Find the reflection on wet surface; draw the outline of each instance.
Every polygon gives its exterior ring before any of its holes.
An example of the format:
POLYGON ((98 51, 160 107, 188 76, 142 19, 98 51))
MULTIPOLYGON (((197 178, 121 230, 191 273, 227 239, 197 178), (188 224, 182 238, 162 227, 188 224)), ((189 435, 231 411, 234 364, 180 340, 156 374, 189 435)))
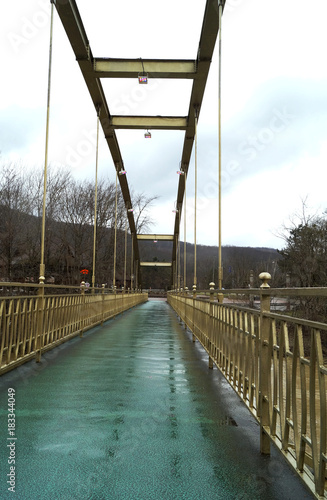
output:
MULTIPOLYGON (((246 409, 242 413, 237 397, 227 390, 217 370, 208 370, 203 354, 193 342, 166 302, 152 301, 138 307, 80 339, 73 341, 44 369, 24 381, 7 376, 6 383, 16 388, 18 405, 17 412, 17 437, 19 441, 17 497, 26 500, 49 498, 59 500, 102 500, 198 500, 205 499, 239 500, 243 499, 288 500, 310 498, 294 489, 294 479, 287 477, 287 489, 279 466, 278 473, 269 478, 269 462, 263 460, 246 432, 244 423, 249 417, 246 409)), ((5 415, 1 413, 1 426, 5 429, 5 415)))

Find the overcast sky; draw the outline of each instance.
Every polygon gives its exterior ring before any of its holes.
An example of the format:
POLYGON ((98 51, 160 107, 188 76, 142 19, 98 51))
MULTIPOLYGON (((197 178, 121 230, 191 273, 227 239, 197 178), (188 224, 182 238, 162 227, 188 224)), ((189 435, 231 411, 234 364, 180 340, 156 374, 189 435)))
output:
MULTIPOLYGON (((223 183, 222 212, 222 239, 224 245, 283 247, 283 241, 275 235, 292 214, 299 211, 305 196, 312 212, 326 209, 327 123, 327 68, 325 55, 327 44, 327 0, 227 0, 222 27, 222 157, 223 183)), ((50 20, 50 0, 16 0, 3 4, 0 20, 2 70, 1 75, 0 120, 1 133, 0 148, 2 162, 15 161, 29 168, 44 165, 44 153, 50 20)), ((95 57, 158 58, 196 58, 205 4, 205 0, 168 0, 164 2, 96 0, 76 0, 95 57)), ((95 156, 96 114, 72 50, 55 10, 51 99, 49 162, 55 166, 66 165, 77 178, 94 178, 95 156)), ((144 139, 144 131, 117 131, 130 189, 148 196, 158 196, 152 211, 154 233, 172 233, 174 222, 174 204, 177 195, 178 171, 183 146, 184 132, 153 131, 151 140, 144 139)), ((218 167, 218 102, 217 98, 218 66, 217 44, 209 76, 198 127, 198 218, 197 243, 211 245, 218 245, 217 171, 218 167)), ((121 81, 102 81, 111 114, 187 115, 192 81, 152 80, 141 88, 135 80, 121 81)), ((188 175, 187 241, 193 242, 194 157, 192 157, 188 175)), ((99 175, 115 180, 115 171, 106 142, 101 134, 99 153, 99 175)))

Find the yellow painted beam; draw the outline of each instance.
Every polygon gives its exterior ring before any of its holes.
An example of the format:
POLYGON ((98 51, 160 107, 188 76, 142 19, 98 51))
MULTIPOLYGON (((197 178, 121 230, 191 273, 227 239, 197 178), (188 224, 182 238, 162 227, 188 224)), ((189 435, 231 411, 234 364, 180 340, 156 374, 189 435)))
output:
POLYGON ((147 73, 149 78, 165 78, 193 79, 196 74, 196 60, 163 60, 155 59, 151 60, 147 59, 126 59, 104 58, 94 58, 94 71, 97 78, 137 78, 139 74, 144 72, 147 73))
POLYGON ((120 116, 116 115, 111 117, 111 124, 114 129, 145 129, 178 130, 185 130, 187 126, 187 117, 155 116, 120 116))
POLYGON ((172 265, 171 263, 163 262, 140 262, 140 266, 143 267, 171 267, 172 265))
POLYGON ((138 234, 137 237, 138 240, 153 240, 168 241, 172 241, 174 240, 174 236, 173 235, 155 234, 138 234))

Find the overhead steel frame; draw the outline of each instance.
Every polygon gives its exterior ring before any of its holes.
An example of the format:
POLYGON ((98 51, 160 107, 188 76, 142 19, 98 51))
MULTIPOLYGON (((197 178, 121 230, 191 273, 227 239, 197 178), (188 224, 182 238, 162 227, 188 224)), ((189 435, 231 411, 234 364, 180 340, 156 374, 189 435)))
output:
MULTIPOLYGON (((207 0, 204 15, 196 60, 156 60, 142 59, 150 78, 192 79, 193 83, 187 117, 172 116, 168 117, 158 116, 114 116, 110 114, 100 78, 137 78, 140 68, 140 59, 94 58, 90 46, 77 5, 75 0, 50 0, 54 4, 73 50, 96 110, 99 114, 99 118, 117 173, 123 168, 123 161, 115 131, 115 129, 148 129, 185 130, 181 162, 181 168, 187 174, 194 142, 195 132, 195 114, 199 117, 205 89, 219 28, 218 0, 207 0)), ((128 221, 131 233, 134 256, 138 271, 140 266, 140 260, 137 235, 133 213, 128 211, 132 204, 126 175, 118 175, 119 181, 127 212, 128 221)), ((179 223, 185 190, 185 183, 187 175, 179 176, 176 205, 177 210, 174 225, 172 259, 172 272, 176 274, 177 266, 177 247, 179 236, 179 223)))

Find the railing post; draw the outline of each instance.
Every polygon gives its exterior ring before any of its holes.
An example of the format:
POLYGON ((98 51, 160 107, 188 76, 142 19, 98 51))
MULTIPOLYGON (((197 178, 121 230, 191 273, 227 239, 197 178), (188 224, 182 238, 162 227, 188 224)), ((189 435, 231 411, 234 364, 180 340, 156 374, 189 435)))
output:
POLYGON ((118 308, 117 305, 117 288, 114 284, 113 290, 114 298, 114 318, 117 314, 117 310, 118 308))
POLYGON ((105 284, 102 284, 102 292, 101 290, 102 298, 102 315, 101 326, 103 325, 104 321, 104 304, 105 300, 104 302, 105 294, 105 284))
POLYGON ((41 275, 39 279, 39 284, 37 302, 37 328, 36 351, 36 361, 38 364, 41 360, 42 348, 42 340, 44 333, 44 309, 45 305, 44 290, 44 283, 45 277, 41 275))
POLYGON ((84 320, 85 302, 85 281, 82 281, 80 285, 82 299, 81 300, 82 304, 81 305, 81 314, 82 312, 81 324, 80 337, 83 337, 84 327, 84 320))
MULTIPOLYGON (((250 272, 249 285, 250 289, 252 289, 254 284, 254 273, 252 269, 250 272)), ((249 297, 249 307, 253 308, 254 306, 254 295, 251 294, 249 297)))
POLYGON ((123 285, 121 288, 121 304, 122 314, 124 314, 125 308, 125 289, 123 285))
POLYGON ((262 454, 270 454, 270 439, 268 435, 265 431, 265 427, 269 427, 270 422, 269 415, 269 401, 268 397, 269 393, 269 379, 271 376, 271 363, 269 349, 270 319, 264 315, 265 313, 270 312, 270 304, 271 294, 268 292, 270 287, 268 282, 271 278, 271 274, 264 272, 259 275, 259 277, 262 281, 260 296, 260 327, 259 350, 259 409, 260 431, 260 450, 262 454))
POLYGON ((194 332, 195 330, 195 303, 197 294, 196 289, 196 285, 194 284, 192 288, 193 288, 193 299, 192 316, 192 333, 193 331, 192 339, 194 343, 196 339, 194 332))
MULTIPOLYGON (((288 273, 286 275, 286 288, 290 288, 291 284, 291 275, 292 274, 288 273)), ((287 307, 289 311, 291 307, 291 298, 292 297, 288 296, 287 301, 287 307)))
POLYGON ((184 299, 185 297, 184 304, 184 323, 185 331, 187 328, 187 302, 188 292, 188 288, 189 287, 185 286, 184 291, 184 299))
POLYGON ((214 332, 213 307, 214 309, 214 289, 215 283, 211 282, 209 285, 210 289, 210 296, 209 317, 209 323, 210 325, 208 330, 209 340, 209 369, 213 369, 213 363, 212 352, 211 352, 213 340, 214 332))

